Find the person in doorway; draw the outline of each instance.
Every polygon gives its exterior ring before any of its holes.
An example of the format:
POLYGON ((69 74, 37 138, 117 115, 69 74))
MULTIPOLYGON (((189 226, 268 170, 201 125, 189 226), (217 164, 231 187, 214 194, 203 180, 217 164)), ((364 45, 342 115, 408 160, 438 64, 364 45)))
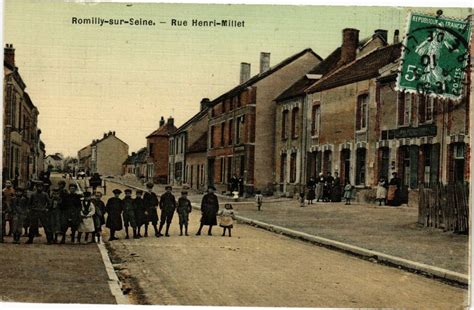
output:
POLYGON ((223 229, 222 237, 223 235, 224 237, 227 229, 228 232, 228 236, 231 237, 231 231, 233 227, 233 221, 235 217, 235 215, 231 204, 225 204, 224 210, 219 211, 220 218, 220 222, 219 224, 223 229))
POLYGON ((398 176, 397 172, 393 172, 392 174, 392 178, 389 183, 387 195, 387 205, 394 206, 399 206, 400 204, 401 179, 398 176))
POLYGON ((132 197, 131 198, 132 190, 128 188, 124 190, 125 196, 122 201, 123 207, 123 218, 126 235, 125 239, 129 239, 130 238, 129 233, 129 225, 132 229, 133 233, 133 238, 136 239, 138 238, 136 232, 136 223, 134 205, 132 197))
POLYGON ((176 211, 178 214, 179 218, 180 236, 184 235, 183 234, 183 226, 185 231, 185 236, 188 236, 188 231, 189 213, 191 213, 192 209, 191 203, 189 199, 187 197, 187 191, 181 191, 181 196, 178 200, 177 208, 176 211))
POLYGON ((123 203, 119 195, 123 192, 119 189, 114 189, 113 191, 114 197, 109 198, 106 205, 107 220, 106 221, 106 227, 110 229, 110 236, 109 241, 118 240, 115 235, 115 232, 123 229, 122 221, 123 203))
POLYGON ((339 177, 338 172, 335 172, 333 184, 331 192, 331 201, 334 202, 340 202, 341 200, 341 195, 342 191, 341 186, 341 181, 339 177))
POLYGON ((212 227, 217 224, 217 218, 216 218, 219 207, 218 197, 214 193, 216 187, 208 186, 208 191, 203 197, 201 203, 201 221, 199 229, 196 235, 201 235, 201 231, 204 226, 209 226, 208 235, 212 236, 212 227))
POLYGON ((153 188, 154 184, 150 182, 146 184, 147 190, 143 197, 146 219, 145 217, 144 223, 145 229, 144 236, 148 238, 148 223, 151 222, 154 228, 155 236, 158 236, 158 230, 157 226, 158 220, 157 208, 159 204, 158 196, 153 192, 153 188))
POLYGON ((91 192, 86 191, 88 192, 84 192, 84 200, 82 201, 82 205, 80 213, 81 221, 78 228, 78 243, 81 243, 81 237, 84 232, 85 236, 84 242, 87 243, 88 241, 89 233, 91 236, 90 242, 92 243, 94 240, 95 227, 93 218, 95 211, 94 205, 91 200, 91 192))
POLYGON ((172 186, 165 186, 165 192, 160 198, 160 203, 159 203, 161 211, 161 219, 159 228, 158 233, 158 237, 164 236, 161 233, 163 227, 166 222, 166 227, 165 236, 169 238, 169 230, 173 217, 174 213, 176 209, 176 200, 172 192, 172 186))
POLYGON ((380 207, 382 204, 386 205, 387 191, 388 184, 384 177, 382 176, 379 181, 377 186, 376 195, 376 202, 378 202, 380 207))
POLYGON ((310 178, 307 183, 306 188, 307 186, 307 194, 306 199, 308 200, 308 204, 313 204, 313 200, 316 199, 316 194, 315 189, 316 185, 316 181, 314 177, 310 177, 310 178))

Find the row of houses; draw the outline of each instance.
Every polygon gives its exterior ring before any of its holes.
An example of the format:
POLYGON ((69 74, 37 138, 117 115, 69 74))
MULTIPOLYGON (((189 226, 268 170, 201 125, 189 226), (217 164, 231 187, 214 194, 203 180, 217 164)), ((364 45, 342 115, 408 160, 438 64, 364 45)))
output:
POLYGON ((45 145, 41 139, 41 130, 38 126, 38 119, 39 111, 33 102, 26 90, 26 84, 22 78, 18 68, 15 64, 15 49, 12 44, 7 44, 4 48, 4 69, 3 124, 3 139, 2 172, 3 180, 9 179, 14 181, 15 185, 25 187, 30 180, 39 178, 44 169, 45 145))
POLYGON ((465 181, 469 180, 469 105, 470 91, 467 86, 462 100, 456 101, 430 97, 420 94, 405 94, 394 89, 401 52, 398 29, 389 42, 387 30, 375 30, 371 36, 360 40, 359 30, 348 28, 342 31, 342 43, 324 59, 310 49, 306 49, 270 67, 270 53, 261 53, 259 73, 250 78, 250 63, 241 63, 240 84, 212 100, 202 99, 199 112, 179 127, 165 126, 163 117, 158 130, 147 138, 147 159, 142 159, 148 167, 144 176, 148 179, 159 176, 160 182, 200 189, 212 184, 220 191, 228 191, 231 176, 242 178, 246 193, 252 194, 256 190, 284 195, 299 191, 309 179, 323 173, 338 173, 342 181, 352 183, 360 193, 375 187, 380 177, 388 178, 396 171, 401 178, 406 194, 417 189, 421 183, 426 185, 465 181))

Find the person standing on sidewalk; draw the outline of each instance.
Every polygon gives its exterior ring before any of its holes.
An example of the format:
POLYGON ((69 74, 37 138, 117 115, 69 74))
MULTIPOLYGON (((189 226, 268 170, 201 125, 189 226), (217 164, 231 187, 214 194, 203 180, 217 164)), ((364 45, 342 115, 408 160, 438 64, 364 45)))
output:
POLYGON ((195 235, 201 235, 201 231, 204 225, 209 226, 208 235, 212 236, 212 227, 217 224, 217 220, 216 216, 219 209, 219 204, 217 196, 214 193, 216 187, 210 186, 208 188, 208 192, 203 196, 201 204, 201 213, 202 213, 200 226, 198 231, 195 235))
POLYGON ((181 196, 178 200, 177 211, 179 218, 180 236, 184 235, 183 234, 183 226, 185 230, 185 236, 188 236, 188 231, 189 213, 191 213, 192 209, 191 203, 189 199, 187 197, 187 191, 181 191, 181 196))
POLYGON ((263 194, 262 196, 261 191, 257 191, 255 197, 258 211, 261 211, 261 207, 263 202, 263 194))
POLYGON ((228 230, 228 236, 231 237, 231 231, 233 227, 233 221, 235 217, 235 215, 231 204, 225 204, 225 206, 223 210, 219 211, 220 219, 220 221, 219 226, 223 228, 223 232, 222 236, 225 236, 226 230, 228 230))
POLYGON ((101 192, 97 191, 94 193, 94 197, 92 200, 92 204, 94 205, 95 211, 93 216, 95 231, 95 235, 97 238, 96 242, 100 244, 100 238, 102 229, 102 225, 106 224, 105 223, 104 215, 105 213, 105 205, 103 201, 101 200, 102 194, 101 192))
POLYGON ((314 199, 316 198, 315 188, 316 184, 314 177, 310 177, 310 178, 307 183, 307 194, 306 199, 308 200, 308 204, 312 204, 314 199))
POLYGON ((319 177, 316 182, 316 190, 315 195, 316 193, 316 199, 318 203, 320 201, 318 200, 323 200, 324 196, 324 189, 325 179, 323 174, 322 171, 319 175, 319 177))
POLYGON ((137 238, 141 238, 142 236, 140 232, 141 227, 145 222, 146 218, 144 201, 142 197, 143 191, 141 190, 136 190, 136 196, 134 200, 133 198, 133 206, 135 214, 136 227, 135 231, 136 230, 135 234, 137 238))
POLYGON ((11 202, 11 207, 10 207, 12 219, 13 235, 13 243, 19 244, 23 226, 23 222, 26 217, 28 213, 28 199, 27 199, 23 188, 17 187, 15 194, 15 198, 11 202))
POLYGON ((58 239, 58 235, 61 234, 61 212, 60 208, 61 202, 60 197, 59 188, 53 188, 51 192, 50 207, 48 213, 49 220, 51 233, 53 234, 53 243, 57 243, 58 239))
POLYGON ((401 202, 400 203, 401 180, 398 176, 397 172, 393 172, 392 174, 392 178, 389 183, 388 191, 387 196, 387 205, 394 206, 400 206, 401 202))
POLYGON ((382 205, 382 201, 386 206, 387 189, 388 185, 387 182, 384 177, 381 177, 378 183, 376 193, 376 201, 378 201, 380 206, 382 205))
POLYGON ((86 191, 84 194, 84 200, 82 201, 82 205, 80 213, 81 219, 78 229, 78 243, 81 243, 81 239, 82 233, 85 233, 85 237, 84 242, 87 243, 89 235, 91 233, 91 243, 93 242, 94 238, 95 227, 94 222, 93 216, 95 212, 95 208, 91 201, 91 192, 86 191))
POLYGON ((50 201, 48 196, 43 190, 44 187, 42 182, 38 182, 36 185, 36 191, 31 197, 29 202, 30 208, 30 219, 29 238, 26 244, 32 244, 34 238, 38 232, 39 228, 39 221, 43 226, 47 239, 47 244, 52 244, 52 234, 50 230, 50 225, 47 212, 48 212, 50 201))
POLYGON ((159 202, 157 195, 153 192, 153 188, 154 184, 150 182, 146 184, 147 190, 143 197, 146 217, 144 223, 145 227, 145 231, 144 236, 148 238, 148 223, 151 222, 153 226, 155 232, 155 236, 158 236, 158 231, 157 227, 158 219, 157 209, 159 202))
POLYGON ((350 201, 352 198, 352 191, 353 187, 352 186, 348 180, 346 180, 346 184, 344 188, 344 191, 345 205, 349 205, 351 204, 350 201))
POLYGON ((123 203, 119 197, 122 192, 120 189, 114 189, 113 191, 114 197, 109 198, 106 205, 106 210, 107 216, 106 225, 110 230, 110 236, 109 241, 118 240, 115 236, 115 232, 123 229, 122 221, 123 203))
POLYGON ((169 228, 171 224, 174 213, 176 209, 176 200, 172 192, 172 186, 166 186, 165 188, 166 192, 160 197, 160 203, 159 203, 161 211, 161 218, 160 225, 158 233, 158 237, 164 236, 161 233, 164 224, 166 223, 166 229, 165 236, 169 238, 169 228))
POLYGON ((338 172, 335 172, 332 190, 331 193, 331 201, 334 202, 341 202, 341 196, 342 192, 341 185, 341 180, 340 180, 338 172))
POLYGON ((125 196, 122 201, 123 205, 123 218, 126 235, 125 239, 129 239, 129 226, 132 226, 133 238, 136 239, 138 238, 136 234, 136 226, 135 212, 133 200, 131 196, 132 192, 132 190, 128 188, 124 190, 125 196))

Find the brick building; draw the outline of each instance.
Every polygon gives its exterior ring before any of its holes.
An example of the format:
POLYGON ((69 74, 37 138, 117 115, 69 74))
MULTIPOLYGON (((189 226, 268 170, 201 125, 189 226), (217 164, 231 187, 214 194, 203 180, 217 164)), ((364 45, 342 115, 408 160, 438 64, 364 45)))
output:
POLYGON ((166 122, 162 116, 159 124, 159 128, 146 137, 147 141, 147 169, 146 178, 151 181, 164 184, 168 182, 168 177, 171 168, 168 164, 169 158, 170 143, 169 138, 171 134, 175 132, 177 128, 175 127, 173 118, 170 116, 166 122))
POLYGON ((26 91, 26 85, 21 76, 18 69, 15 65, 15 50, 11 44, 7 44, 4 50, 4 71, 3 138, 3 147, 2 166, 3 180, 10 179, 15 181, 14 183, 24 187, 29 180, 38 178, 43 170, 42 159, 40 156, 44 156, 44 143, 42 148, 40 137, 41 131, 38 127, 38 118, 39 112, 26 91))
POLYGON ((180 185, 185 184, 193 188, 202 188, 205 184, 206 179, 204 174, 207 158, 206 154, 207 148, 208 112, 210 102, 208 98, 204 98, 200 104, 200 111, 178 128, 174 133, 170 135, 169 166, 171 167, 169 177, 169 183, 173 185, 180 185))
POLYGON ((122 168, 123 162, 128 158, 128 145, 116 136, 114 131, 109 131, 108 133, 104 133, 103 137, 100 139, 93 140, 91 144, 78 151, 79 168, 90 172, 90 174, 97 173, 104 176, 114 176, 122 174, 123 166, 122 168), (86 166, 90 164, 90 168, 86 166))
POLYGON ((273 156, 275 149, 275 109, 274 99, 286 89, 314 67, 322 59, 310 49, 305 49, 270 68, 269 64, 270 53, 261 53, 260 73, 250 78, 250 64, 242 63, 240 84, 212 101, 212 107, 209 111, 208 152, 208 182, 216 186, 219 191, 227 191, 230 177, 234 174, 243 178, 245 191, 251 193, 256 189, 273 192, 274 188, 274 161, 273 156))

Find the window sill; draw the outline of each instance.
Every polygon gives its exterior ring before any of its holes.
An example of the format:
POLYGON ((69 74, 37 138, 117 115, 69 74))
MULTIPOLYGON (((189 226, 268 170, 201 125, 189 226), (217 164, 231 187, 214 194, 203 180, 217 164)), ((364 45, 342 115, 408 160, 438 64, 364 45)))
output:
POLYGON ((356 134, 366 133, 367 132, 367 128, 363 128, 363 129, 356 130, 356 134))

